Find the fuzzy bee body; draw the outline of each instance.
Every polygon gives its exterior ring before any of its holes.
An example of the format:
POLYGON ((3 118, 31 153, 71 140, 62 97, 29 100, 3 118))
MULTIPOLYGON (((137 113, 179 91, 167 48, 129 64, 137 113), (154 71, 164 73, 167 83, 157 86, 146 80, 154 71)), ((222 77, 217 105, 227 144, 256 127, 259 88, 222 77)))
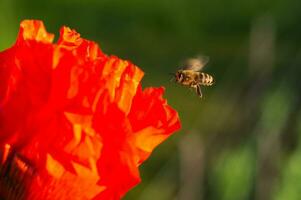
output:
POLYGON ((179 70, 175 73, 175 78, 176 82, 182 85, 190 87, 195 89, 199 97, 202 97, 201 86, 210 86, 214 84, 214 78, 210 75, 206 73, 200 71, 205 65, 209 60, 208 57, 202 57, 190 59, 189 59, 186 64, 184 68, 179 70))

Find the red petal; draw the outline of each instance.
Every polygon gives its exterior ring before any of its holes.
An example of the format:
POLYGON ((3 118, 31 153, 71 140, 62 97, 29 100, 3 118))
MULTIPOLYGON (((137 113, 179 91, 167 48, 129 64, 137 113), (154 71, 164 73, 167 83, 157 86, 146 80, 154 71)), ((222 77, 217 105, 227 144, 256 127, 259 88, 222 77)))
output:
POLYGON ((142 92, 141 87, 137 92, 137 93, 133 101, 133 105, 129 116, 132 126, 134 132, 133 137, 135 144, 139 151, 138 152, 139 163, 143 162, 150 154, 154 148, 168 137, 175 131, 181 128, 177 112, 168 105, 166 101, 162 96, 165 88, 160 88, 147 88, 142 92))
MULTIPOLYGON (((149 88, 142 91, 140 83, 144 73, 138 67, 129 62, 114 56, 108 56, 104 54, 96 43, 82 38, 76 31, 66 27, 61 28, 58 44, 52 44, 53 35, 46 32, 42 21, 26 20, 21 23, 19 35, 16 43, 12 48, 0 53, 0 144, 9 145, 11 149, 29 160, 37 174, 31 181, 28 199, 87 199, 112 200, 120 199, 127 191, 140 182, 138 167, 150 154, 155 147, 174 132, 180 128, 177 112, 170 107, 162 96, 164 88, 149 88)), ((2 163, 6 162, 9 152, 0 156, 4 159, 2 163)), ((26 165, 21 162, 19 166, 26 165)), ((23 171, 28 169, 20 167, 23 171)))
POLYGON ((2 138, 11 138, 11 143, 17 146, 22 144, 27 138, 33 128, 30 123, 32 123, 32 120, 36 120, 35 115, 41 107, 47 100, 50 83, 50 72, 52 61, 52 53, 53 47, 51 43, 53 35, 47 33, 42 22, 38 21, 26 20, 21 23, 18 39, 16 45, 2 53, 0 53, 1 73, 0 77, 6 77, 4 80, 4 89, 5 94, 2 100, 0 118, 1 122, 0 131, 0 143, 2 138), (20 130, 24 130, 25 133, 21 133, 20 130))
POLYGON ((23 20, 20 25, 19 36, 18 34, 17 44, 23 43, 24 41, 29 40, 33 40, 38 42, 47 43, 52 43, 53 39, 54 39, 54 35, 47 32, 42 21, 36 20, 23 20))

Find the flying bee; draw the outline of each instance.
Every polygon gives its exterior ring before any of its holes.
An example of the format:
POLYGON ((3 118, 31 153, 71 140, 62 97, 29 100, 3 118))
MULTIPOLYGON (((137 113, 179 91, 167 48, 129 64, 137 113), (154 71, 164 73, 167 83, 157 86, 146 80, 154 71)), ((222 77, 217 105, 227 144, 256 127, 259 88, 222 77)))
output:
POLYGON ((200 56, 196 58, 191 58, 187 60, 183 68, 178 70, 174 75, 175 75, 175 81, 180 84, 186 86, 190 87, 196 90, 197 95, 201 98, 202 97, 201 86, 210 86, 214 84, 214 80, 212 76, 206 73, 202 72, 200 72, 205 65, 209 62, 209 57, 205 56, 200 56))

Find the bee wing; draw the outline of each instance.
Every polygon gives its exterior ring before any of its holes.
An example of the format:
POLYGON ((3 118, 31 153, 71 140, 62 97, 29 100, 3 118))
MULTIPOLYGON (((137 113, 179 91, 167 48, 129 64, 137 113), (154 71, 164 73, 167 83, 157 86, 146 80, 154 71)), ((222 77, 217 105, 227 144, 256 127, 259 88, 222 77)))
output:
POLYGON ((199 56, 195 58, 191 58, 189 59, 185 62, 184 69, 187 70, 200 71, 209 61, 209 57, 207 56, 200 55, 202 56, 199 56))

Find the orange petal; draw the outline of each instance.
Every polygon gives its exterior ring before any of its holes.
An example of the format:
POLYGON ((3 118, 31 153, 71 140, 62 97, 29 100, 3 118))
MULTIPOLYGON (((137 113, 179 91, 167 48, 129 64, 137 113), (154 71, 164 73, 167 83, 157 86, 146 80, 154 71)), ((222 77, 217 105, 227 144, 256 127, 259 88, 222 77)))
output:
POLYGON ((17 44, 27 40, 34 40, 38 42, 48 43, 52 43, 54 36, 53 34, 47 32, 44 25, 42 21, 36 20, 23 20, 20 25, 20 29, 18 37, 17 44))

